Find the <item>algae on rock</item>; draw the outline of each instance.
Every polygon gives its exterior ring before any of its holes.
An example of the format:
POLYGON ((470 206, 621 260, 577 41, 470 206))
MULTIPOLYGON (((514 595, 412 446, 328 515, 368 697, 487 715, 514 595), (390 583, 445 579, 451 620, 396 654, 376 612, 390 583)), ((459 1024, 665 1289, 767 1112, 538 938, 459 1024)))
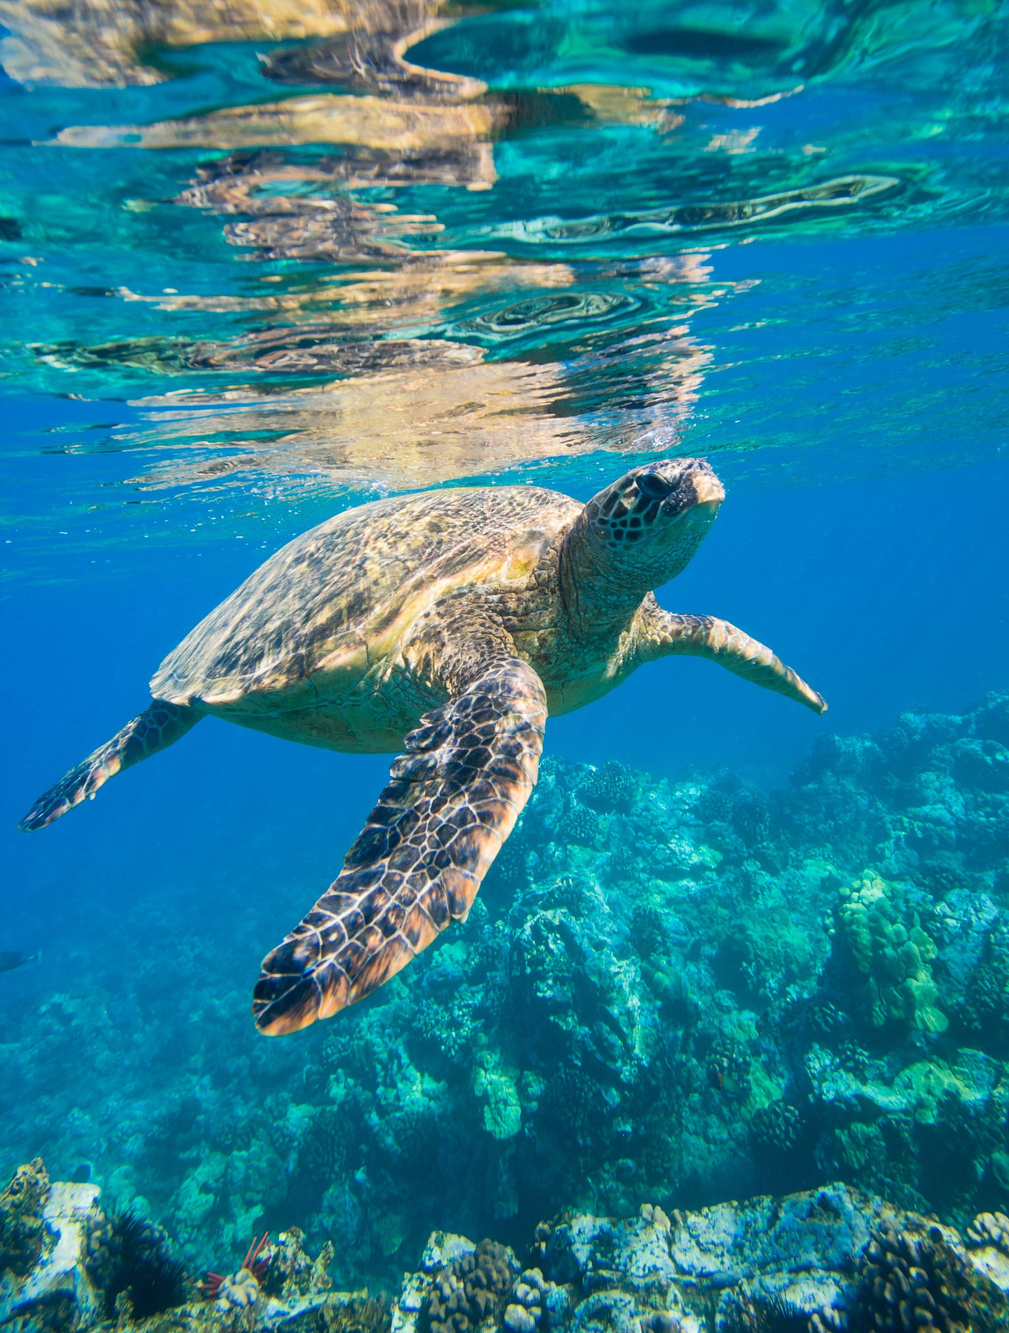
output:
POLYGON ((33 1219, 49 1238, 22 1272, 9 1269, 0 1284, 0 1327, 10 1325, 39 1333, 81 1333, 114 1325, 116 1333, 259 1333, 388 1333, 390 1320, 387 1300, 371 1297, 367 1291, 335 1292, 328 1272, 335 1251, 329 1242, 314 1259, 304 1249, 302 1232, 296 1227, 281 1233, 272 1245, 266 1236, 246 1253, 246 1263, 233 1275, 210 1274, 198 1293, 169 1251, 167 1236, 160 1228, 133 1215, 118 1218, 119 1230, 98 1207, 99 1188, 92 1184, 50 1183, 41 1158, 19 1169, 1 1199, 16 1199, 19 1226, 33 1219), (147 1279, 146 1304, 142 1310, 138 1280, 147 1279), (132 1240, 132 1255, 127 1256, 127 1239, 132 1240))
POLYGON ((838 1183, 780 1198, 765 1196, 667 1215, 661 1207, 644 1204, 636 1217, 624 1219, 567 1213, 552 1223, 539 1223, 531 1250, 535 1265, 516 1278, 517 1264, 498 1263, 486 1278, 478 1271, 492 1256, 511 1257, 506 1248, 440 1232, 431 1235, 418 1272, 407 1275, 393 1314, 392 1333, 463 1333, 477 1325, 501 1328, 509 1333, 534 1333, 538 1326, 559 1333, 717 1333, 748 1329, 849 1330, 918 1328, 924 1333, 994 1333, 1009 1321, 1009 1267, 998 1248, 1009 1219, 987 1215, 974 1221, 968 1246, 956 1231, 838 1183), (917 1321, 902 1318, 899 1302, 907 1291, 921 1292, 917 1321))

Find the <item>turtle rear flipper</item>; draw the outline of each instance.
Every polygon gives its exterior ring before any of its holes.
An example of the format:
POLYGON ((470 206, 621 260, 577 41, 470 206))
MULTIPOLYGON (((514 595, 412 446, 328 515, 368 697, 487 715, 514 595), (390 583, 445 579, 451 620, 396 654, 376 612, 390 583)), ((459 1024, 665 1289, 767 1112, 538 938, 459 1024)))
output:
POLYGON ((421 726, 406 737, 407 752, 392 763, 391 779, 346 858, 342 873, 294 931, 266 957, 254 994, 253 1010, 259 1031, 271 1036, 293 1032, 359 1001, 397 973, 453 920, 465 920, 485 873, 513 827, 536 782, 546 716, 546 696, 538 675, 522 659, 498 659, 454 699, 422 717, 421 726))
POLYGON ((123 728, 110 740, 72 769, 56 784, 36 800, 31 810, 19 823, 19 830, 30 831, 45 827, 85 799, 93 796, 110 777, 174 743, 198 721, 202 714, 191 707, 155 700, 152 704, 123 728))

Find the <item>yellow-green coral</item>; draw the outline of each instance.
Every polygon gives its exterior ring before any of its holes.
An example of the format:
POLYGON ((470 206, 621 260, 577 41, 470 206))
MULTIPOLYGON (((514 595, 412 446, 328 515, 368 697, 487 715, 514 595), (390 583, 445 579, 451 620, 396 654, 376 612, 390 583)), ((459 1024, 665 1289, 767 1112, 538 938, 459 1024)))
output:
POLYGON ((868 976, 873 1024, 881 1027, 889 1020, 900 1021, 922 1031, 943 1032, 949 1021, 938 1005, 938 989, 933 981, 930 962, 936 955, 935 944, 921 927, 918 915, 905 907, 899 889, 868 870, 864 875, 840 890, 839 922, 859 969, 868 976))
POLYGON ((969 1062, 951 1068, 939 1060, 918 1062, 902 1070, 893 1081, 893 1093, 900 1103, 912 1111, 916 1122, 924 1124, 938 1123, 939 1105, 944 1097, 951 1096, 970 1106, 977 1106, 977 1090, 969 1062))
POLYGON ((514 1077, 505 1070, 497 1056, 490 1052, 481 1052, 477 1059, 477 1067, 474 1071, 473 1085, 475 1094, 488 1100, 484 1108, 484 1124, 487 1131, 497 1139, 507 1139, 517 1134, 521 1127, 521 1105, 514 1077))

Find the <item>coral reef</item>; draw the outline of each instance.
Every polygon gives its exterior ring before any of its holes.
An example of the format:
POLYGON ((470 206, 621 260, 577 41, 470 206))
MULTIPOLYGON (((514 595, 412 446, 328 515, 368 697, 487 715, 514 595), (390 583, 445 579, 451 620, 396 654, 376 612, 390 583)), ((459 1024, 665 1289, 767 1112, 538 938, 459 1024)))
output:
MULTIPOLYGON (((116 1208, 165 1225, 191 1273, 241 1258, 252 1236, 298 1221, 313 1252, 332 1240, 336 1281, 394 1281, 422 1246, 431 1222, 521 1248, 539 1220, 564 1208, 629 1216, 647 1199, 682 1211, 757 1192, 812 1189, 838 1179, 964 1231, 979 1214, 1009 1214, 1009 803, 1002 753, 1009 744, 1009 696, 995 696, 962 717, 909 713, 875 737, 821 737, 787 789, 763 792, 724 772, 659 781, 611 762, 601 769, 547 759, 534 796, 467 920, 368 1003, 290 1043, 256 1043, 244 1023, 246 971, 229 965, 168 903, 152 907, 151 930, 181 940, 170 987, 158 959, 137 958, 127 985, 112 967, 23 1009, 4 1035, 5 1084, 0 1088, 0 1165, 6 1172, 41 1150, 57 1173, 100 1184, 116 1208), (197 1020, 180 1025, 173 1000, 183 986, 197 1020)), ((236 890, 233 952, 253 957, 258 927, 236 890)), ((550 1309, 524 1292, 511 1317, 518 1333, 550 1309)), ((124 927, 109 919, 110 957, 132 947, 124 927)))
MULTIPOLYGON (((503 1314, 488 1301, 482 1326, 531 1333, 542 1320, 553 1333, 612 1330, 616 1333, 767 1333, 836 1333, 894 1329, 904 1333, 990 1333, 1009 1326, 1009 1263, 993 1267, 982 1250, 965 1248, 958 1232, 839 1184, 780 1198, 763 1196, 669 1216, 659 1206, 643 1205, 636 1218, 621 1220, 569 1213, 536 1227, 532 1251, 538 1266, 521 1274, 503 1314)), ((475 1247, 463 1237, 436 1232, 429 1240, 420 1271, 407 1276, 393 1316, 393 1333, 415 1333, 425 1327, 426 1312, 440 1301, 447 1273, 475 1263, 475 1247)))
POLYGON ((983 1213, 970 1226, 966 1244, 954 1229, 838 1183, 782 1197, 762 1196, 669 1215, 659 1205, 643 1204, 634 1218, 618 1219, 568 1211, 535 1227, 525 1269, 505 1244, 437 1231, 430 1236, 417 1271, 404 1273, 397 1301, 367 1291, 335 1292, 328 1271, 334 1252, 330 1242, 312 1259, 299 1228, 253 1240, 235 1274, 209 1274, 200 1294, 179 1288, 176 1304, 142 1312, 136 1287, 120 1287, 110 1317, 107 1302, 112 1261, 96 1264, 96 1254, 156 1249, 160 1265, 172 1262, 168 1237, 131 1216, 109 1222, 93 1185, 58 1183, 46 1207, 61 1262, 55 1286, 52 1260, 43 1254, 23 1278, 0 1284, 0 1323, 41 1329, 43 1333, 82 1333, 114 1325, 116 1333, 424 1333, 603 1333, 787 1333, 871 1333, 994 1333, 1009 1326, 1009 1218, 983 1213), (104 1293, 93 1286, 96 1272, 107 1278, 104 1293))
POLYGON ((24 1277, 39 1261, 48 1236, 43 1211, 50 1195, 50 1181, 42 1159, 36 1157, 30 1163, 20 1166, 0 1196, 0 1274, 6 1269, 16 1277, 24 1277))
MULTIPOLYGON (((304 1251, 302 1232, 295 1227, 281 1234, 272 1246, 266 1234, 249 1248, 237 1273, 227 1275, 211 1274, 199 1294, 186 1279, 181 1263, 173 1257, 166 1232, 131 1213, 107 1215, 98 1205, 98 1188, 91 1184, 58 1183, 50 1189, 47 1175, 45 1202, 32 1204, 33 1211, 45 1222, 53 1241, 48 1254, 42 1249, 24 1273, 8 1275, 0 1284, 0 1325, 44 1333, 83 1333, 87 1330, 114 1327, 118 1333, 244 1333, 265 1333, 282 1328, 288 1333, 390 1333, 389 1302, 366 1291, 336 1292, 328 1273, 334 1250, 329 1242, 314 1259, 304 1251)), ((19 1170, 9 1189, 46 1175, 40 1159, 19 1170)))

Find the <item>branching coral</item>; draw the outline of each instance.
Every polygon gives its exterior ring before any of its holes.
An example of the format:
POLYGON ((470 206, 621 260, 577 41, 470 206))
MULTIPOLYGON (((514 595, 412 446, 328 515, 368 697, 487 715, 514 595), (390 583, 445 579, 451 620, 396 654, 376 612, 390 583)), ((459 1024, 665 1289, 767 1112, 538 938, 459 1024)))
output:
POLYGON ((977 966, 956 1009, 957 1016, 969 1034, 972 1046, 976 1044, 1003 1058, 1009 1053, 1009 1007, 1005 1001, 1009 991, 1009 925, 1003 919, 998 928, 989 930, 984 941, 982 961, 977 966))
POLYGON ((793 1150, 802 1134, 803 1120, 800 1111, 793 1105, 782 1100, 776 1100, 756 1110, 750 1120, 750 1129, 755 1145, 765 1156, 783 1156, 793 1150))
POLYGON ((978 1248, 993 1247, 1009 1258, 1009 1216, 1001 1212, 984 1212, 977 1215, 967 1231, 969 1243, 978 1248))
POLYGON ((591 772, 578 789, 577 794, 584 803, 603 813, 618 811, 626 813, 633 807, 640 788, 640 782, 634 773, 619 762, 612 760, 606 763, 603 768, 591 772))
POLYGON ((565 822, 564 833, 566 840, 577 845, 587 847, 595 847, 599 841, 602 831, 602 822, 595 810, 576 801, 571 801, 569 812, 565 822))
POLYGON ((480 1026, 474 1012, 480 996, 475 992, 466 990, 450 997, 441 995, 419 1002, 416 1013, 416 1028, 419 1035, 436 1045, 447 1058, 454 1062, 463 1062, 469 1054, 472 1041, 480 1026))
POLYGON ((898 889, 870 871, 840 890, 840 902, 837 913, 841 931, 861 972, 867 977, 873 1026, 882 1027, 891 1020, 921 1031, 937 1033, 945 1031, 949 1022, 938 1005, 939 994, 930 965, 938 951, 928 934, 922 929, 918 915, 906 909, 898 889))
POLYGON ((316 1187, 323 1187, 333 1179, 343 1159, 346 1147, 344 1130, 339 1112, 329 1108, 320 1108, 313 1115, 298 1145, 298 1168, 302 1175, 313 1182, 316 1187))
POLYGON ((708 1054, 706 1068, 709 1085, 729 1097, 743 1101, 749 1096, 751 1090, 749 1057, 741 1044, 728 1038, 720 1036, 714 1040, 708 1054))

